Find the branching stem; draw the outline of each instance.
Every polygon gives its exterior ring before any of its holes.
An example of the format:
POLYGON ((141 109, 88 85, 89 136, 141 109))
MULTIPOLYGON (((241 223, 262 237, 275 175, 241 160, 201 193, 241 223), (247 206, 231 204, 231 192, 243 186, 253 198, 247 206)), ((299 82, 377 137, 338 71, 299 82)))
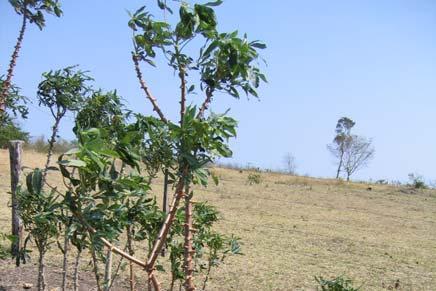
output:
POLYGON ((143 79, 142 73, 140 69, 139 62, 139 57, 134 53, 132 53, 132 59, 134 63, 136 74, 141 87, 145 93, 147 98, 151 103, 153 107, 153 110, 158 114, 160 118, 163 122, 167 123, 168 121, 165 117, 159 106, 158 106, 156 98, 153 96, 148 87, 143 79))

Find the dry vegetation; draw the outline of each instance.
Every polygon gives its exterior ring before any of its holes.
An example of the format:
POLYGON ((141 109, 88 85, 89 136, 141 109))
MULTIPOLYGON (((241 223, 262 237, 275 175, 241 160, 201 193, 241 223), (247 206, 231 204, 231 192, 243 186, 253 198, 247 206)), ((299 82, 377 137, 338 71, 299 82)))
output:
MULTIPOLYGON (((262 183, 255 185, 246 184, 250 172, 217 168, 213 170, 221 179, 219 186, 211 186, 207 189, 198 189, 196 199, 209 201, 221 211, 222 219, 219 228, 228 234, 234 233, 242 238, 244 255, 229 258, 226 265, 213 273, 209 290, 316 290, 315 276, 333 277, 339 275, 344 275, 352 279, 358 286, 363 284, 362 290, 389 290, 399 279, 399 290, 435 290, 436 282, 436 190, 408 191, 403 188, 383 185, 369 185, 365 184, 341 183, 335 180, 325 180, 268 173, 262 173, 262 183)), ((9 167, 7 151, 1 150, 0 158, 0 232, 10 231, 9 184, 9 167)), ((7 282, 20 290, 23 281, 12 262, 0 262, 0 291, 7 282)), ((30 167, 43 166, 44 155, 26 152, 24 156, 24 165, 30 167)), ((61 265, 59 255, 52 255, 49 260, 53 270, 61 265)), ((158 193, 161 189, 161 181, 157 181, 155 188, 158 193)), ((50 177, 49 182, 56 185, 61 183, 50 177)), ((84 283, 81 288, 90 289, 84 283)), ((25 266, 30 271, 32 266, 25 266)))

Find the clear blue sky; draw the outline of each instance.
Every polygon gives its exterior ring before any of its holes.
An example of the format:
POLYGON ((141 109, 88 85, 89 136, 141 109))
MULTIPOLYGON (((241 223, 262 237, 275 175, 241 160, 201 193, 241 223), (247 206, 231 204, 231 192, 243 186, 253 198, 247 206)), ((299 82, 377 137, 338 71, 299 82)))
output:
MULTIPOLYGON (((296 157, 298 173, 331 178, 336 168, 326 146, 333 138, 336 121, 344 115, 357 121, 353 132, 373 139, 377 155, 368 167, 357 174, 355 179, 395 179, 406 180, 409 172, 418 172, 431 181, 436 178, 436 1, 427 0, 303 1, 228 0, 217 10, 220 30, 225 31, 237 29, 241 32, 247 32, 250 38, 263 40, 269 47, 263 54, 269 65, 264 69, 270 82, 260 89, 261 101, 220 97, 215 106, 216 112, 231 107, 231 114, 240 121, 238 139, 232 142, 234 162, 270 168, 283 168, 283 157, 288 151, 296 157)), ((154 6, 155 1, 76 0, 63 2, 64 18, 48 17, 47 26, 42 32, 35 27, 28 28, 18 63, 14 80, 25 95, 34 98, 42 72, 78 63, 82 69, 89 70, 95 79, 95 86, 108 90, 115 89, 127 100, 128 106, 138 112, 152 113, 140 90, 130 61, 131 33, 126 24, 128 19, 126 10, 134 10, 144 4, 154 6)), ((20 20, 6 0, 0 1, 0 72, 4 74, 19 30, 20 20)), ((146 68, 144 72, 147 81, 170 117, 177 113, 172 75, 169 71, 146 68)), ((29 119, 21 124, 35 136, 49 132, 50 117, 34 104, 29 119)), ((64 121, 61 134, 64 138, 71 138, 72 118, 64 121)))

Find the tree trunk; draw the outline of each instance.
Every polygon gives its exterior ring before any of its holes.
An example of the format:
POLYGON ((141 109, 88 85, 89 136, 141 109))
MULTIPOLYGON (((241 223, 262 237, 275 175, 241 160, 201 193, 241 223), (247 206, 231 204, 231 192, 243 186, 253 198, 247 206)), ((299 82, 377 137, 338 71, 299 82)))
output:
POLYGON ((189 189, 190 188, 186 187, 185 194, 185 214, 184 237, 184 257, 185 279, 185 290, 192 291, 196 289, 193 282, 194 267, 193 264, 193 254, 196 252, 193 250, 192 239, 192 232, 193 228, 192 213, 193 212, 192 207, 191 196, 189 193, 189 189))
MULTIPOLYGON (((130 291, 134 291, 135 289, 135 278, 133 262, 131 261, 129 261, 129 277, 130 291)), ((132 256, 134 255, 134 251, 132 241, 132 230, 130 224, 127 228, 127 246, 129 254, 132 256)))
MULTIPOLYGON (((168 213, 168 178, 169 172, 168 174, 168 169, 166 169, 164 175, 164 182, 163 201, 163 211, 164 213, 168 213)), ((162 248, 161 255, 162 256, 164 257, 166 252, 166 246, 165 244, 162 248)))
POLYGON ((39 253, 39 257, 38 276, 38 280, 37 287, 38 291, 44 291, 46 290, 45 271, 45 264, 44 260, 45 252, 45 248, 44 243, 41 243, 38 247, 39 253))
POLYGON ((44 184, 45 181, 47 176, 48 170, 53 152, 54 145, 56 141, 56 138, 60 122, 62 118, 65 113, 65 111, 62 113, 63 112, 59 113, 59 111, 57 115, 55 118, 55 123, 52 128, 52 133, 51 137, 49 141, 49 146, 47 154, 47 157, 42 179, 44 184))
POLYGON ((336 179, 339 179, 340 171, 340 170, 342 166, 342 160, 340 160, 340 162, 338 166, 336 177, 336 179))
MULTIPOLYGON (((98 262, 96 254, 95 247, 93 242, 91 242, 91 251, 93 263, 93 269, 96 281, 98 291, 102 291, 100 283, 100 275, 98 266, 98 262)), ((93 240, 92 235, 91 233, 90 238, 91 236, 91 240, 93 240)))
POLYGON ((342 166, 343 162, 343 153, 342 151, 341 155, 337 171, 336 178, 337 180, 339 177, 342 166))
POLYGON ((104 282, 105 286, 104 291, 109 291, 111 288, 112 270, 112 250, 110 249, 109 248, 106 256, 105 275, 104 282))
POLYGON ((22 151, 22 147, 23 141, 14 140, 9 143, 10 163, 11 182, 12 204, 12 235, 16 238, 11 246, 11 251, 12 255, 16 257, 16 266, 20 266, 20 260, 22 255, 21 252, 23 245, 24 240, 23 223, 20 216, 19 209, 18 201, 16 195, 17 188, 19 183, 22 167, 21 163, 22 151))
POLYGON ((68 260, 69 242, 69 238, 68 236, 69 228, 68 226, 65 230, 64 245, 63 261, 62 278, 62 291, 66 291, 67 289, 67 282, 68 264, 68 260))
POLYGON ((79 275, 80 259, 82 250, 79 250, 78 248, 77 253, 75 260, 74 266, 73 283, 73 289, 74 291, 78 291, 79 289, 79 275))
POLYGON ((153 273, 156 260, 161 251, 173 222, 181 199, 184 195, 183 191, 184 187, 184 179, 186 178, 189 168, 185 167, 179 180, 177 184, 176 190, 174 196, 173 201, 165 220, 160 230, 157 238, 154 243, 152 250, 147 261, 147 265, 146 270, 148 274, 148 280, 153 282, 156 291, 161 290, 155 277, 153 273))
POLYGON ((0 98, 0 115, 2 115, 6 110, 6 105, 5 103, 7 94, 11 85, 12 77, 13 77, 13 73, 21 46, 26 28, 27 20, 27 15, 24 11, 23 16, 22 23, 18 38, 12 55, 11 58, 6 78, 1 89, 0 98))

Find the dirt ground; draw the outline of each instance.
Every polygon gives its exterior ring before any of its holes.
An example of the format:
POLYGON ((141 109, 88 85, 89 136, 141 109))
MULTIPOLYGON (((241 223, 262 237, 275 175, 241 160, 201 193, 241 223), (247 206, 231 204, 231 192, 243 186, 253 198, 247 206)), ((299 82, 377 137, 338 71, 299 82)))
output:
MULTIPOLYGON (((221 179, 220 185, 196 190, 195 199, 209 202, 221 211, 222 219, 217 228, 227 234, 235 234, 243 239, 243 255, 229 258, 225 264, 213 272, 208 290, 316 290, 315 275, 330 278, 342 275, 352 279, 357 287, 362 285, 363 290, 436 290, 436 190, 415 190, 404 187, 358 183, 346 183, 333 180, 317 179, 270 173, 261 173, 261 184, 249 185, 246 180, 250 172, 226 169, 213 169, 221 179)), ((22 283, 36 283, 36 267, 33 263, 17 269, 11 261, 0 261, 0 290, 23 290, 22 283)), ((10 231, 9 184, 9 168, 7 151, 0 151, 0 232, 10 231)), ((60 284, 60 254, 49 253, 49 288, 57 288, 60 284)), ((84 258, 81 285, 82 290, 92 290, 93 282, 87 262, 88 258, 84 258)), ((43 164, 44 159, 42 155, 26 152, 24 156, 24 165, 31 167, 43 164)), ((116 290, 126 290, 127 277, 122 274, 116 290)), ((161 180, 153 186, 157 194, 161 192, 161 180)), ((60 184, 58 178, 50 177, 49 183, 60 184)), ((165 274, 158 274, 165 287, 165 274)), ((139 282, 145 277, 141 273, 139 282)))

